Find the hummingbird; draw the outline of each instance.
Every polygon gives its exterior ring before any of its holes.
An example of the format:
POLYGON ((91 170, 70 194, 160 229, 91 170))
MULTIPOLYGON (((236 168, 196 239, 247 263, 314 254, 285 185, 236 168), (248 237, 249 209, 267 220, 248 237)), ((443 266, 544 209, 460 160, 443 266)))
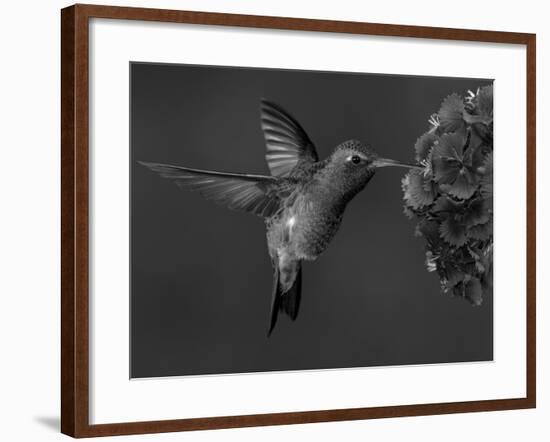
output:
POLYGON ((301 298, 302 272, 302 261, 315 261, 325 250, 339 229, 347 204, 370 182, 378 168, 393 166, 422 169, 418 166, 380 157, 369 145, 354 139, 347 140, 336 146, 326 159, 320 161, 315 145, 298 121, 278 104, 262 99, 260 106, 260 118, 266 147, 265 158, 271 175, 220 172, 149 162, 138 162, 164 177, 173 181, 181 188, 197 191, 206 198, 232 209, 244 211, 263 218, 266 226, 267 246, 273 269, 270 321, 267 336, 271 335, 281 311, 295 321, 298 316, 301 298))

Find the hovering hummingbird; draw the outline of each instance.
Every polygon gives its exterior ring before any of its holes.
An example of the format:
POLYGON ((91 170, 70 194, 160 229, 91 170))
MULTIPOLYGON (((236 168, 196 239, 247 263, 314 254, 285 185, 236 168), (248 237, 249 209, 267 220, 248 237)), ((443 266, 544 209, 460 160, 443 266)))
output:
POLYGON ((374 175, 377 167, 396 166, 421 169, 417 166, 379 157, 371 147, 356 140, 348 140, 336 146, 330 156, 320 161, 313 143, 297 120, 280 106, 262 99, 260 108, 261 122, 266 144, 266 160, 272 176, 210 171, 156 163, 138 162, 165 177, 172 180, 181 188, 198 191, 205 197, 235 210, 241 210, 264 218, 267 231, 267 245, 274 272, 271 305, 271 318, 268 331, 269 337, 276 324, 279 312, 284 312, 293 320, 297 319, 301 297, 302 261, 313 261, 325 250, 339 228, 347 203, 364 188, 374 175))

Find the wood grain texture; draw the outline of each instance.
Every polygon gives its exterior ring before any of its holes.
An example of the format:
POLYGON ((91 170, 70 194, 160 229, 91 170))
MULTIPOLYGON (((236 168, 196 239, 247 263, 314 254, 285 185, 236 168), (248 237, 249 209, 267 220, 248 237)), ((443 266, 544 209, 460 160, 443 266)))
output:
POLYGON ((61 32, 63 37, 61 43, 61 156, 61 350, 61 432, 68 434, 75 434, 74 415, 76 408, 74 385, 75 376, 74 355, 76 346, 74 328, 75 321, 74 316, 75 307, 74 302, 74 280, 75 276, 74 267, 74 173, 74 68, 75 64, 74 39, 74 8, 62 10, 61 25, 61 32))
POLYGON ((532 408, 536 406, 536 219, 535 157, 536 133, 536 39, 534 34, 366 23, 166 10, 88 5, 75 5, 62 10, 61 17, 61 284, 61 432, 74 437, 86 437, 275 425, 456 413, 532 408), (88 228, 89 169, 88 158, 89 117, 88 98, 88 26, 90 17, 213 25, 386 36, 520 44, 527 47, 527 316, 527 397, 496 400, 312 411, 292 413, 281 413, 89 425, 89 360, 88 261, 89 257, 88 228))
POLYGON ((526 271, 527 297, 526 319, 527 329, 526 337, 527 379, 527 400, 534 409, 536 405, 536 35, 530 35, 527 42, 527 101, 526 105, 527 115, 527 184, 526 188, 527 208, 526 220, 527 230, 527 267, 526 271))

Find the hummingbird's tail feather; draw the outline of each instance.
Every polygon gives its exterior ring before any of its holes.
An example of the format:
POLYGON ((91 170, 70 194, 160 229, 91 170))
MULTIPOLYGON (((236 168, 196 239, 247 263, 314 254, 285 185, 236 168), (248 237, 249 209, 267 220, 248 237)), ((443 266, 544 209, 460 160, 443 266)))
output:
POLYGON ((285 269, 284 272, 292 272, 293 278, 290 287, 285 290, 285 284, 281 279, 281 270, 275 265, 272 297, 271 316, 270 326, 268 332, 268 337, 270 336, 277 322, 279 312, 283 312, 287 315, 294 321, 298 316, 301 298, 302 269, 300 260, 293 263, 292 269, 285 269))

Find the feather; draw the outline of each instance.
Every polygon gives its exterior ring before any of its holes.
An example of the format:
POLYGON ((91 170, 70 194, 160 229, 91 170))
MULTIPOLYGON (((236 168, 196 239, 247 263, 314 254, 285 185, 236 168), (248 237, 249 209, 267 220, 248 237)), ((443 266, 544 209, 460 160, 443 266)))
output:
POLYGON ((309 138, 306 132, 294 118, 279 106, 266 100, 262 100, 261 105, 261 124, 266 144, 266 160, 272 175, 281 177, 290 175, 293 169, 300 165, 302 162, 313 163, 318 161, 318 156, 314 145, 309 138))
POLYGON ((161 177, 171 179, 181 188, 197 191, 207 199, 212 200, 231 209, 245 211, 259 216, 268 217, 274 214, 279 209, 279 197, 276 191, 275 186, 277 179, 269 176, 218 172, 194 169, 164 164, 143 162, 139 163, 160 174, 161 177))
POLYGON ((270 337, 277 323, 279 313, 282 312, 289 316, 292 321, 295 321, 298 316, 301 298, 302 270, 300 261, 295 261, 290 267, 285 270, 279 269, 278 265, 275 265, 274 272, 270 318, 270 323, 267 336, 270 337), (292 272, 292 281, 286 291, 281 282, 282 277, 281 272, 292 272))

